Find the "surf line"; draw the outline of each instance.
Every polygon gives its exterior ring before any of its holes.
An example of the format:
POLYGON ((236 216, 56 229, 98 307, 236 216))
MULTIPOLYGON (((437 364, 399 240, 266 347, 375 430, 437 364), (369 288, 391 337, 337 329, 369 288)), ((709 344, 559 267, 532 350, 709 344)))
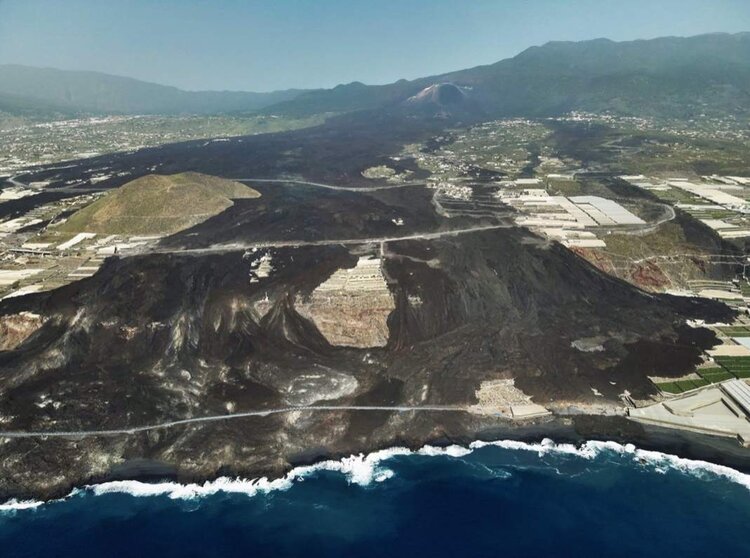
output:
POLYGON ((539 444, 514 440, 474 441, 467 446, 453 445, 442 447, 426 445, 417 450, 401 447, 394 447, 365 454, 361 453, 337 460, 327 460, 311 465, 295 467, 282 477, 270 480, 266 477, 250 479, 222 477, 202 483, 183 484, 171 481, 152 483, 133 480, 108 481, 75 489, 65 497, 48 501, 30 500, 10 500, 0 505, 0 512, 11 513, 34 509, 47 504, 62 503, 70 497, 88 494, 98 496, 115 493, 127 494, 136 497, 164 496, 177 500, 189 500, 203 498, 219 493, 242 494, 250 497, 275 491, 289 490, 296 482, 322 471, 336 472, 344 476, 349 484, 364 486, 385 481, 393 477, 394 472, 383 465, 389 460, 399 457, 418 456, 460 459, 484 448, 491 447, 512 451, 522 451, 535 453, 540 457, 547 455, 569 456, 578 459, 592 460, 603 454, 615 455, 650 468, 656 473, 663 474, 671 470, 702 480, 721 478, 741 485, 750 491, 750 475, 725 466, 703 461, 688 459, 660 452, 640 449, 631 444, 624 444, 608 441, 588 441, 579 446, 566 443, 557 443, 545 437, 539 444))

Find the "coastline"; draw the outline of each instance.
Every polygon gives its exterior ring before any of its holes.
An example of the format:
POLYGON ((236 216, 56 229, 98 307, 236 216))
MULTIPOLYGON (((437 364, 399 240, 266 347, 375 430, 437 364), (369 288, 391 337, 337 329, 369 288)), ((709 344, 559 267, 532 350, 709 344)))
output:
POLYGON ((576 448, 582 452, 588 447, 632 448, 637 452, 658 454, 668 459, 693 461, 698 467, 713 466, 730 469, 739 475, 750 475, 750 450, 742 448, 734 439, 637 423, 623 417, 607 417, 595 415, 582 415, 575 417, 554 417, 544 421, 518 425, 505 424, 488 427, 467 435, 434 437, 430 439, 410 439, 406 436, 391 443, 377 444, 359 451, 338 451, 322 447, 314 448, 296 455, 283 470, 222 469, 221 474, 200 476, 183 472, 175 465, 149 459, 137 458, 125 461, 104 475, 78 479, 50 491, 0 494, 0 511, 31 508, 67 498, 83 490, 92 490, 96 493, 103 493, 113 486, 143 485, 143 495, 182 490, 191 495, 195 490, 210 493, 225 490, 253 493, 288 487, 293 480, 320 468, 343 471, 359 463, 377 463, 386 456, 409 454, 436 455, 442 453, 459 456, 485 445, 497 445, 544 451, 564 447, 567 454, 576 448))

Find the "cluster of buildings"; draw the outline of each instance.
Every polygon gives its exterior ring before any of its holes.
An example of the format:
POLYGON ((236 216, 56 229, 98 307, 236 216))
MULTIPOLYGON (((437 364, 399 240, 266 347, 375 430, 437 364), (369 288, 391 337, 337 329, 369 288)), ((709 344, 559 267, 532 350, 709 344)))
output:
POLYGON ((742 446, 750 447, 750 367, 750 322, 745 318, 740 318, 732 324, 706 324, 702 321, 688 322, 695 327, 709 327, 717 336, 722 343, 705 352, 703 363, 692 373, 676 378, 666 378, 650 377, 651 381, 658 387, 663 397, 659 402, 628 410, 629 416, 638 421, 663 427, 684 429, 709 434, 736 438, 742 446))
POLYGON ((550 195, 539 179, 520 179, 504 184, 496 195, 504 203, 514 208, 518 212, 515 220, 517 224, 531 229, 549 238, 560 241, 563 245, 571 247, 598 248, 606 246, 606 242, 595 233, 603 228, 646 225, 643 220, 613 200, 595 196, 572 196, 550 195))
POLYGON ((657 197, 692 215, 714 231, 721 237, 727 239, 750 237, 750 224, 746 216, 750 214, 750 178, 733 176, 704 176, 699 179, 677 178, 662 179, 640 175, 620 177, 635 186, 651 192, 657 197))
POLYGON ((741 445, 750 448, 750 387, 743 379, 732 379, 700 389, 688 392, 654 405, 629 409, 629 416, 640 422, 670 428, 679 428, 709 434, 736 438, 741 445))

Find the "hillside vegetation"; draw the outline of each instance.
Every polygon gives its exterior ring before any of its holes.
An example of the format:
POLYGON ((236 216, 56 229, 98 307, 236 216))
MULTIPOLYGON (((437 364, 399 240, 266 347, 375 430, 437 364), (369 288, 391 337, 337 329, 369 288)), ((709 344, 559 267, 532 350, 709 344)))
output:
POLYGON ((256 198, 261 195, 255 190, 237 182, 193 172, 171 175, 147 175, 132 181, 109 193, 95 202, 75 213, 56 230, 69 233, 88 232, 106 234, 137 235, 161 235, 172 234, 191 227, 223 211, 232 205, 234 199, 256 198))
POLYGON ((747 113, 750 106, 750 33, 710 34, 686 38, 674 37, 624 42, 601 39, 579 42, 552 42, 525 50, 516 56, 493 64, 410 81, 402 80, 388 85, 368 86, 361 83, 342 85, 330 90, 317 90, 304 93, 293 99, 265 109, 276 114, 303 115, 322 112, 338 112, 399 106, 410 97, 436 83, 450 83, 467 88, 483 114, 494 117, 515 116, 550 116, 572 111, 611 112, 630 115, 674 117, 690 117, 701 114, 727 115, 747 113))

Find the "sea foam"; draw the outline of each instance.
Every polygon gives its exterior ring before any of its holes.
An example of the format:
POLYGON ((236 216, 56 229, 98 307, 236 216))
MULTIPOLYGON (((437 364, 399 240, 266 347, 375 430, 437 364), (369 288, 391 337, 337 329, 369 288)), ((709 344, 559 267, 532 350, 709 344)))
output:
POLYGON ((535 452, 542 456, 546 454, 560 454, 573 455, 586 459, 593 459, 607 452, 631 457, 635 462, 652 467, 656 472, 665 473, 672 469, 697 478, 706 479, 713 477, 720 477, 741 485, 750 490, 750 474, 746 474, 729 467, 700 460, 688 459, 656 451, 638 449, 632 444, 622 444, 610 441, 589 441, 579 446, 568 444, 557 444, 549 439, 545 439, 540 443, 529 443, 507 440, 489 442, 477 441, 471 443, 469 447, 475 449, 490 446, 516 450, 522 450, 535 452))
POLYGON ((45 504, 46 503, 42 501, 30 500, 22 500, 12 499, 0 505, 0 512, 8 512, 13 511, 33 509, 45 504))
MULTIPOLYGON (((173 482, 147 483, 133 480, 111 481, 76 489, 65 498, 46 503, 58 502, 74 496, 89 493, 97 496, 115 493, 122 493, 137 497, 165 496, 172 499, 190 500, 207 497, 219 493, 244 494, 250 497, 271 492, 288 490, 295 484, 324 471, 339 473, 351 484, 366 486, 387 480, 395 474, 384 463, 396 457, 414 455, 429 457, 441 456, 459 459, 485 447, 495 447, 508 450, 535 452, 540 456, 551 455, 565 455, 590 460, 605 454, 629 458, 642 465, 651 467, 655 472, 664 473, 673 470, 704 480, 722 478, 741 485, 750 490, 750 476, 729 467, 698 460, 693 460, 655 451, 641 450, 630 444, 602 441, 590 441, 578 446, 545 439, 538 443, 531 443, 509 440, 471 442, 468 447, 453 445, 442 447, 427 445, 416 451, 403 447, 396 447, 365 454, 352 455, 338 460, 328 460, 307 466, 296 467, 283 477, 271 480, 264 478, 248 479, 221 477, 211 481, 184 484, 173 482)), ((0 505, 0 512, 27 510, 38 508, 46 502, 26 500, 12 500, 0 505)))

